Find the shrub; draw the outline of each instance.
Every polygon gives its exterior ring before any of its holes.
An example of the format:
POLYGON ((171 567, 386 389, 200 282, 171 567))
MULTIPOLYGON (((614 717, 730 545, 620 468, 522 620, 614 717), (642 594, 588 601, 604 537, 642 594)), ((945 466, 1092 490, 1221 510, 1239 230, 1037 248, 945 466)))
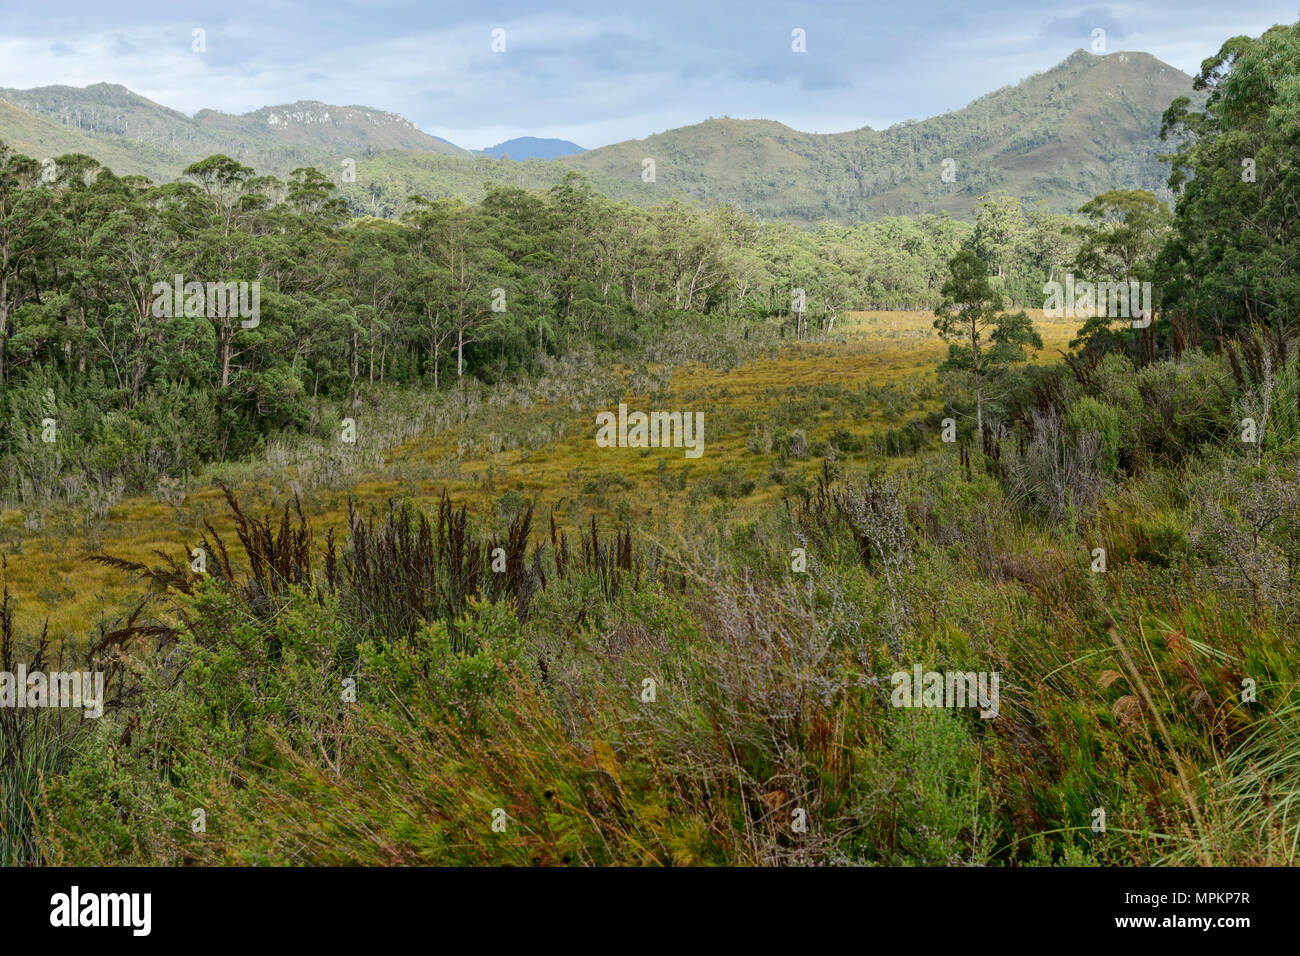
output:
POLYGON ((1203 443, 1221 439, 1236 431, 1232 410, 1233 390, 1222 360, 1193 351, 1186 353, 1182 362, 1158 362, 1147 366, 1138 373, 1140 446, 1146 459, 1176 461, 1198 450, 1203 443))
POLYGON ((1065 420, 1066 439, 1077 447, 1081 446, 1088 434, 1095 434, 1099 440, 1098 465, 1101 477, 1108 479, 1113 478, 1119 464, 1121 446, 1123 438, 1119 411, 1087 395, 1078 398, 1068 411, 1065 420))
POLYGON ((1028 511, 1057 523, 1074 522, 1094 512, 1105 486, 1103 439, 1097 431, 1080 430, 1075 438, 1064 428, 1058 412, 1053 408, 1044 413, 1033 412, 1033 433, 1024 450, 1006 457, 1005 474, 1009 498, 1028 511))

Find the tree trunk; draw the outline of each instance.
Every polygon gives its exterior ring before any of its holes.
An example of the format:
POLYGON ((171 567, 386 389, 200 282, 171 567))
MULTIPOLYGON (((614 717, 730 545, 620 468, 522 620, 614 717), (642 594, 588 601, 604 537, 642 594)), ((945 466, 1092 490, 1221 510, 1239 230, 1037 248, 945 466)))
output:
POLYGON ((5 383, 6 373, 6 362, 8 331, 9 308, 8 289, 8 277, 0 277, 0 384, 5 383))
POLYGON ((974 372, 977 409, 977 446, 982 452, 983 448, 982 417, 982 391, 980 362, 975 324, 972 322, 971 332, 972 352, 972 361, 974 372))
POLYGON ((232 350, 231 346, 232 332, 227 326, 223 326, 221 334, 221 358, 222 366, 220 386, 222 390, 227 388, 230 376, 231 354, 232 350))

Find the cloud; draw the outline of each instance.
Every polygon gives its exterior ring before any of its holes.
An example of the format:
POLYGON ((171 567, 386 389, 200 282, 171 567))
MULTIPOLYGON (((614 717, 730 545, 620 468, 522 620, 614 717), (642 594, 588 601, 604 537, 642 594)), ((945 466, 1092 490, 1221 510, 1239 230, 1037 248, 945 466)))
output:
POLYGON ((1107 41, 1124 39, 1126 35, 1126 28, 1119 14, 1106 7, 1093 7, 1068 17, 1055 16, 1044 21, 1041 36, 1052 39, 1069 39, 1077 42, 1079 46, 1086 47, 1090 45, 1095 30, 1100 29, 1105 31, 1107 41))
POLYGON ((738 73, 740 77, 749 81, 782 85, 794 82, 802 89, 808 91, 845 89, 852 85, 845 71, 832 64, 816 62, 809 66, 792 54, 791 59, 783 63, 769 62, 754 65, 738 73))
POLYGON ((1037 0, 918 0, 893 6, 840 0, 795 6, 781 0, 621 0, 499 0, 490 7, 429 0, 368 0, 344 5, 281 0, 202 0, 181 10, 169 0, 136 0, 128 6, 67 0, 54 12, 25 6, 8 12, 0 47, 0 86, 117 83, 190 115, 203 107, 238 113, 304 99, 373 107, 403 114, 429 132, 474 149, 522 135, 555 136, 596 146, 722 115, 772 118, 798 129, 828 131, 889 124, 959 108, 984 93, 1049 68, 1079 47, 1090 48, 1093 28, 1106 29, 1108 49, 1145 49, 1190 73, 1230 35, 1258 32, 1297 16, 1288 0, 1237 0, 1230 8, 1209 0, 1127 0, 1079 5, 1037 0), (806 30, 807 53, 791 52, 791 30, 806 30), (492 53, 491 30, 506 30, 506 53, 492 53), (206 53, 191 51, 193 29, 206 32, 206 53))

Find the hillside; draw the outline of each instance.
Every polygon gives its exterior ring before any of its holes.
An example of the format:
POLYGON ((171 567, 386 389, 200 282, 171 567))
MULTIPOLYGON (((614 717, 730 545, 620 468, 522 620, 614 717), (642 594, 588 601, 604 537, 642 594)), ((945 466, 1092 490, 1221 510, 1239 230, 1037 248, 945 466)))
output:
POLYGON ((572 170, 584 173, 604 195, 646 206, 672 196, 731 202, 763 219, 781 219, 807 224, 823 219, 846 221, 941 211, 965 217, 980 194, 997 189, 1067 212, 1108 188, 1146 188, 1168 199, 1158 133, 1161 115, 1174 97, 1193 94, 1190 77, 1146 53, 1118 53, 1100 57, 1079 50, 1054 68, 976 99, 965 108, 922 121, 834 134, 807 134, 770 120, 716 119, 571 155, 558 155, 572 143, 523 137, 475 155, 420 130, 402 116, 358 106, 340 107, 310 100, 234 116, 205 109, 190 118, 116 85, 98 84, 82 89, 58 86, 23 91, 0 89, 0 98, 21 109, 0 109, 0 140, 38 157, 72 151, 90 153, 116 170, 170 180, 196 159, 223 152, 259 170, 283 176, 298 166, 315 165, 336 174, 342 159, 356 159, 357 179, 342 189, 355 213, 397 215, 411 194, 478 199, 488 181, 545 189, 572 170), (642 182, 643 159, 655 160, 655 183, 642 182), (953 182, 943 180, 946 159, 955 162, 953 182))
POLYGON ((1104 189, 1141 187, 1165 194, 1166 167, 1157 161, 1160 116, 1175 96, 1192 94, 1191 77, 1145 53, 1122 53, 1100 57, 1079 50, 1053 69, 979 98, 961 110, 879 131, 868 128, 837 134, 807 134, 768 120, 716 119, 558 160, 566 166, 639 183, 643 158, 656 159, 656 188, 681 191, 695 198, 731 201, 766 218, 802 220, 874 218, 884 215, 945 211, 964 216, 981 193, 1000 188, 1029 200, 1044 200, 1056 210, 1073 209, 1104 189), (956 182, 946 184, 941 176, 945 158, 956 160, 956 182))
POLYGON ((94 156, 102 162, 122 174, 141 174, 156 178, 170 178, 173 160, 169 153, 144 144, 119 143, 73 127, 57 125, 30 113, 5 100, 10 91, 0 91, 0 140, 13 150, 39 159, 72 153, 82 153, 94 156))
POLYGON ((221 152, 261 171, 283 175, 304 164, 333 168, 344 158, 359 159, 396 149, 465 157, 469 153, 441 139, 421 132, 412 122, 396 114, 357 106, 340 107, 314 101, 267 107, 239 116, 206 109, 191 117, 165 107, 116 84, 97 84, 84 88, 53 86, 24 90, 0 89, 0 98, 26 112, 26 117, 0 113, 0 139, 23 151, 42 154, 75 151, 93 154, 118 172, 141 173, 160 180, 176 177, 192 161, 221 152), (28 127, 42 132, 40 136, 22 132, 28 127), (47 127, 64 134, 57 138, 47 127))

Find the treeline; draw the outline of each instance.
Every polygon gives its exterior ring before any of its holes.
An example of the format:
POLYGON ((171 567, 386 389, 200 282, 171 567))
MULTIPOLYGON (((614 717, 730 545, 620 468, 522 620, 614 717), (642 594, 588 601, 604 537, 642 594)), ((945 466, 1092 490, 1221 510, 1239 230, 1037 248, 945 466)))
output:
POLYGON ((23 484, 53 481, 60 470, 49 454, 75 443, 97 449, 85 464, 92 480, 136 486, 192 470, 203 461, 246 454, 271 431, 308 427, 312 400, 351 400, 364 387, 386 385, 444 386, 468 375, 491 381, 585 344, 615 354, 638 349, 678 324, 706 330, 721 322, 789 322, 790 335, 815 323, 827 329, 849 308, 926 308, 936 303, 946 260, 971 234, 971 226, 939 216, 806 231, 779 224, 763 225, 727 206, 700 208, 676 201, 647 210, 604 199, 574 174, 545 193, 492 185, 480 203, 417 199, 401 220, 350 219, 332 184, 317 169, 298 169, 286 183, 218 155, 191 166, 181 181, 158 186, 140 177, 119 177, 87 156, 71 155, 46 164, 0 149, 0 382, 5 387, 0 456, 9 463, 38 459, 41 468, 9 467, 6 492, 23 498, 23 484), (258 304, 255 317, 238 312, 239 302, 258 304))
POLYGON ((1274 61, 1297 70, 1296 28, 1278 27, 1256 40, 1236 38, 1207 63, 1196 85, 1210 94, 1203 114, 1181 97, 1165 113, 1164 134, 1174 140, 1172 184, 1180 196, 1173 214, 1148 191, 1113 191, 1066 217, 999 192, 981 196, 972 223, 932 215, 802 229, 786 223, 761 223, 728 205, 698 206, 676 200, 648 209, 604 198, 574 173, 546 191, 489 183, 480 202, 414 198, 400 219, 353 218, 325 174, 303 167, 282 182, 220 155, 193 164, 179 181, 162 185, 114 173, 83 154, 39 162, 0 147, 0 428, 1 496, 22 499, 25 486, 61 480, 69 440, 85 449, 81 469, 90 480, 136 486, 192 471, 202 462, 249 453, 271 432, 311 427, 313 401, 355 400, 363 386, 443 387, 468 375, 492 382, 586 345, 611 354, 632 355, 679 327, 708 332, 721 324, 773 323, 789 334, 830 329, 850 309, 930 309, 939 304, 953 257, 969 251, 986 264, 992 290, 1013 307, 1042 308, 1045 285, 1072 271, 1089 281, 1151 282, 1156 319, 1142 329, 1115 315, 1091 318, 1075 344, 1087 364, 1117 350, 1142 363, 1192 347, 1213 348, 1245 326, 1292 316, 1296 281, 1293 148, 1299 126, 1293 100, 1264 79, 1274 61), (259 314, 251 317, 212 307, 211 287, 254 286, 259 314), (181 295, 160 310, 159 295, 174 287, 181 295))

